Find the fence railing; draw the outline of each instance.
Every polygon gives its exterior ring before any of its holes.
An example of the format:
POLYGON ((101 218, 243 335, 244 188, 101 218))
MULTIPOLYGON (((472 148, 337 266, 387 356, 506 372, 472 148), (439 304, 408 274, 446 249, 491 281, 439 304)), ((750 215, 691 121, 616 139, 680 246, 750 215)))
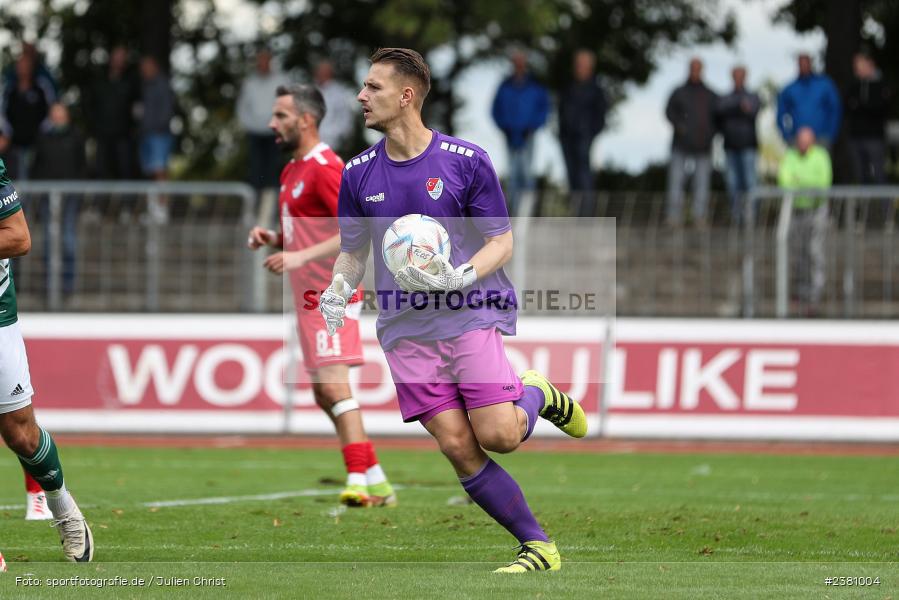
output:
POLYGON ((896 255, 899 247, 896 242, 896 207, 899 191, 898 186, 836 186, 826 190, 816 189, 787 191, 778 188, 764 187, 755 189, 745 205, 744 221, 743 296, 742 316, 751 317, 759 314, 759 302, 767 302, 769 307, 761 312, 767 315, 771 314, 770 299, 760 292, 770 288, 756 266, 775 254, 773 315, 779 318, 792 316, 869 317, 894 317, 899 315, 899 308, 893 300, 899 297, 896 255), (765 226, 767 219, 759 219, 759 207, 766 204, 776 217, 771 245, 771 229, 765 226))
POLYGON ((97 181, 25 181, 16 183, 32 230, 32 253, 13 267, 18 289, 30 298, 29 309, 61 310, 164 311, 195 310, 196 299, 203 298, 211 310, 262 312, 265 298, 258 295, 264 273, 256 264, 260 259, 247 252, 234 251, 245 243, 247 229, 257 221, 257 198, 252 188, 242 183, 191 182, 97 181))
MULTIPOLYGON (((726 194, 711 194, 705 222, 672 227, 666 224, 665 194, 656 192, 599 192, 595 199, 595 215, 617 220, 617 314, 630 316, 751 317, 824 316, 832 318, 894 318, 899 315, 896 227, 899 186, 837 187, 809 192, 814 196, 827 199, 821 239, 816 241, 824 258, 820 297, 812 302, 800 284, 811 279, 812 262, 804 254, 799 231, 808 219, 804 210, 796 211, 792 199, 807 196, 800 191, 790 194, 779 188, 760 187, 743 207, 750 212, 739 218, 733 214, 726 194)), ((565 216, 579 213, 577 198, 545 191, 535 211, 541 215, 565 216)))
MULTIPOLYGON (((596 229, 561 219, 517 219, 515 255, 507 270, 518 288, 572 287, 572 278, 563 274, 559 266, 580 268, 592 289, 597 278, 612 289, 616 314, 630 316, 784 317, 811 314, 836 318, 896 318, 899 314, 899 263, 895 236, 899 187, 833 188, 827 191, 791 192, 766 187, 755 189, 742 222, 732 216, 726 195, 711 195, 707 222, 700 226, 666 226, 664 194, 647 192, 608 192, 597 194, 595 215, 615 219, 614 244, 596 242, 610 235, 608 227, 596 229), (798 294, 810 278, 810 261, 802 259, 794 242, 797 220, 804 218, 794 199, 810 195, 826 199, 823 242, 823 285, 814 303, 798 294)), ((282 278, 269 275, 262 267, 264 253, 246 251, 246 232, 255 223, 272 225, 276 218, 273 197, 258 201, 252 188, 240 183, 171 182, 28 181, 17 183, 32 231, 33 251, 14 265, 17 289, 27 310, 73 311, 254 312, 279 311, 283 309, 282 278)), ((575 202, 565 194, 546 193, 532 199, 535 215, 564 218, 579 212, 575 202)))

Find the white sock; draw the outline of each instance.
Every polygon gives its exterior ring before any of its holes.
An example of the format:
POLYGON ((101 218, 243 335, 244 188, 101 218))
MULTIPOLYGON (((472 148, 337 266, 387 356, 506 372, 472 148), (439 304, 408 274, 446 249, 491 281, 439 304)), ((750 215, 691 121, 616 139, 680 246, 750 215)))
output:
POLYGON ((382 483, 386 481, 386 476, 383 470, 379 464, 377 464, 367 469, 366 474, 367 485, 371 486, 382 483))
POLYGON ((366 486, 366 478, 365 474, 361 473, 348 473, 347 480, 347 486, 351 486, 356 485, 366 486))
POLYGON ((75 509, 76 505, 71 495, 63 483, 62 487, 57 490, 49 491, 45 491, 48 507, 55 518, 58 519, 75 509))

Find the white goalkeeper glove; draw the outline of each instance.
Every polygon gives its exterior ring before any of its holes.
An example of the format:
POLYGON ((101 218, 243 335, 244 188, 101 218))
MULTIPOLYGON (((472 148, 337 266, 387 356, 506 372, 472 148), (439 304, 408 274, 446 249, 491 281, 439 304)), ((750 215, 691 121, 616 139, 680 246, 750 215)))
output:
POLYGON ((408 292, 434 292, 438 291, 447 292, 463 289, 474 283, 477 279, 477 275, 473 266, 467 263, 454 268, 439 253, 433 260, 437 267, 437 272, 432 274, 412 265, 407 265, 398 270, 394 277, 395 281, 400 288, 408 292))
POLYGON ((319 300, 319 310, 322 314, 324 318, 329 336, 333 336, 336 332, 337 328, 344 326, 344 319, 346 311, 347 301, 353 294, 354 290, 346 283, 343 275, 338 272, 334 277, 331 285, 322 294, 319 300))

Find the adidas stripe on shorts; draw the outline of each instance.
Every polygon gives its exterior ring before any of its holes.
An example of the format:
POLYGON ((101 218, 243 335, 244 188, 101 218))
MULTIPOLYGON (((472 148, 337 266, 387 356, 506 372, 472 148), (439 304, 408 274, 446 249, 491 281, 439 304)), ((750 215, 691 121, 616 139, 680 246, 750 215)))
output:
POLYGON ((28 406, 34 393, 32 386, 24 342, 18 322, 0 328, 0 414, 14 411, 28 406))

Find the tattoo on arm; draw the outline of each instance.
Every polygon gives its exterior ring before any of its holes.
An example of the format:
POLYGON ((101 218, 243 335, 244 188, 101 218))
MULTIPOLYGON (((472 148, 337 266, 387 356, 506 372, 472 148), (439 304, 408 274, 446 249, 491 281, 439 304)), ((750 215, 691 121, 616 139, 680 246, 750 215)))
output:
POLYGON ((333 272, 343 274, 346 282, 353 288, 356 288, 362 280, 366 270, 366 263, 370 249, 371 248, 367 245, 353 252, 347 252, 341 251, 335 262, 333 272))

